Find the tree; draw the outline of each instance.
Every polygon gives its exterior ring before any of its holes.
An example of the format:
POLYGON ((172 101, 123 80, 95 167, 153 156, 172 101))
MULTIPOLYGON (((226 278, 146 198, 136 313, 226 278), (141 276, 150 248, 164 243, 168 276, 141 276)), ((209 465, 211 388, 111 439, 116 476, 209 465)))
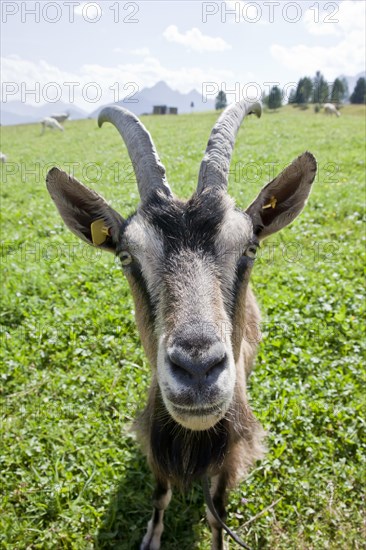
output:
POLYGON ((349 88, 347 80, 345 77, 342 77, 341 80, 342 83, 344 88, 344 96, 343 100, 346 101, 349 99, 349 88))
POLYGON ((345 96, 345 90, 344 85, 341 79, 340 78, 336 78, 333 83, 332 89, 331 92, 331 102, 339 105, 344 100, 345 96))
POLYGON ((310 77, 304 77, 299 80, 296 90, 294 99, 294 103, 301 104, 307 104, 310 100, 313 88, 313 83, 310 77))
POLYGON ((357 81, 353 92, 350 97, 350 102, 353 104, 361 104, 365 103, 366 95, 366 80, 364 77, 360 77, 357 81))
POLYGON ((296 90, 294 89, 292 89, 289 95, 288 102, 290 104, 295 104, 296 102, 296 90))
POLYGON ((329 98, 329 90, 328 85, 320 71, 317 71, 313 81, 313 88, 312 103, 326 103, 329 98))
POLYGON ((276 109, 281 107, 282 105, 282 95, 281 91, 277 86, 273 86, 270 90, 269 94, 267 98, 267 104, 269 109, 276 109))
POLYGON ((216 110, 224 109, 227 105, 227 100, 225 92, 224 92, 221 90, 220 90, 216 98, 215 107, 216 110))

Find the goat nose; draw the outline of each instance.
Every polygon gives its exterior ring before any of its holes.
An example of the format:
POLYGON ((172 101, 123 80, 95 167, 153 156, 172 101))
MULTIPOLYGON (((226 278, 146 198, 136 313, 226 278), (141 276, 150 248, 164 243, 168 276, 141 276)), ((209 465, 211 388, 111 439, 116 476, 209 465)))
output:
POLYGON ((206 382, 211 384, 215 382, 220 374, 227 366, 227 355, 224 345, 220 342, 216 342, 201 352, 188 348, 189 352, 180 346, 174 346, 167 351, 167 359, 173 376, 179 381, 185 384, 193 385, 199 382, 206 382))

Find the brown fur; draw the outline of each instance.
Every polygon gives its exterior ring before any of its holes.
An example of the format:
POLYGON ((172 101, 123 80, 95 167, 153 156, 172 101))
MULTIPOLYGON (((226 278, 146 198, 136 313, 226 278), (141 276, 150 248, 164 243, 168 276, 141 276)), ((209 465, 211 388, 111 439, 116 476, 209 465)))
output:
MULTIPOLYGON (((251 289, 244 284, 244 288, 240 296, 234 322, 237 329, 232 335, 238 340, 233 343, 236 350, 236 374, 237 378, 233 402, 231 407, 226 416, 225 428, 228 432, 228 444, 221 464, 212 464, 209 474, 213 476, 225 472, 228 483, 228 489, 234 487, 240 478, 246 474, 253 463, 263 457, 265 450, 263 443, 265 433, 259 423, 254 417, 247 401, 246 392, 246 386, 247 378, 252 368, 258 342, 258 335, 260 318, 258 307, 251 289), (241 342, 237 335, 242 335, 241 342)), ((165 414, 156 408, 159 391, 156 375, 153 374, 147 406, 135 423, 135 428, 142 447, 148 459, 149 464, 157 479, 164 478, 167 474, 161 467, 159 461, 154 458, 150 437, 153 419, 156 414, 165 414)), ((171 475, 168 480, 178 486, 184 485, 183 480, 171 475)), ((139 327, 143 334, 149 334, 149 326, 139 327)))
POLYGON ((127 277, 135 303, 135 314, 136 322, 144 349, 147 357, 152 368, 156 370, 157 350, 157 343, 152 319, 151 318, 151 313, 147 304, 135 279, 131 274, 127 274, 127 277))

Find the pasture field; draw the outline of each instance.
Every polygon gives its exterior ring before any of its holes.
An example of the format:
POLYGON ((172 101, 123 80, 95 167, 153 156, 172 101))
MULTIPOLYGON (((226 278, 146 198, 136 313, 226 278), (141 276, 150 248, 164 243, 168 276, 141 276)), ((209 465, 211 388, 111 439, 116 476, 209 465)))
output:
MULTIPOLYGON (((138 548, 151 512, 152 477, 129 427, 143 405, 149 384, 149 370, 134 322, 134 306, 125 280, 113 256, 84 245, 66 229, 45 188, 46 170, 56 164, 105 196, 126 217, 138 204, 138 194, 127 153, 116 130, 109 124, 99 130, 95 120, 66 121, 64 133, 47 131, 41 138, 39 125, 2 127, 2 150, 9 158, 2 168, 2 308, 1 427, 0 474, 1 478, 0 547, 6 549, 110 549, 129 550, 138 548)), ((252 284, 261 305, 263 339, 248 389, 252 408, 268 432, 268 454, 230 496, 227 522, 254 549, 287 550, 364 549, 365 471, 365 354, 363 274, 365 239, 362 229, 365 185, 365 106, 346 106, 339 119, 287 107, 276 113, 246 119, 239 133, 232 162, 229 191, 242 209, 253 200, 262 185, 303 151, 309 150, 318 158, 318 175, 306 209, 290 227, 265 241, 253 271, 252 284)), ((195 188, 200 162, 217 113, 142 117, 152 134, 173 188, 180 197, 188 197, 195 188)), ((162 547, 171 550, 209 549, 210 534, 206 523, 202 493, 199 483, 186 494, 175 493, 166 516, 162 547)))

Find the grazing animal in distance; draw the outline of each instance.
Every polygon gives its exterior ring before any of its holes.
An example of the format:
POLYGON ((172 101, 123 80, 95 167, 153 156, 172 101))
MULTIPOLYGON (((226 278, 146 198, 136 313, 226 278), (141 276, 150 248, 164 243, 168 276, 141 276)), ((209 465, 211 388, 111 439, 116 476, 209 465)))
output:
POLYGON ((61 124, 62 123, 66 121, 70 116, 70 113, 66 113, 62 114, 52 114, 51 117, 61 124))
POLYGON ((261 116, 261 104, 242 101, 227 107, 213 128, 200 168, 197 189, 189 200, 183 201, 173 195, 150 134, 135 115, 117 106, 106 107, 100 113, 98 123, 110 122, 116 127, 125 143, 134 168, 141 202, 135 213, 125 219, 98 194, 55 166, 47 175, 47 188, 67 226, 85 242, 118 255, 134 298, 137 323, 144 348, 152 369, 152 378, 146 407, 136 422, 136 430, 156 481, 153 503, 153 513, 141 545, 142 550, 160 549, 164 512, 170 502, 173 486, 186 488, 193 480, 202 479, 207 507, 207 516, 212 532, 212 550, 220 550, 224 547, 223 528, 233 536, 225 524, 225 505, 229 491, 264 452, 264 431, 250 409, 246 392, 247 381, 252 368, 259 339, 260 313, 248 282, 260 241, 291 223, 305 206, 316 172, 316 161, 311 153, 305 152, 262 189, 257 197, 244 212, 236 206, 227 191, 229 168, 236 135, 245 116, 251 113, 261 116))
POLYGON ((340 112, 337 109, 335 105, 330 103, 326 103, 325 105, 324 103, 324 113, 327 115, 331 115, 335 114, 338 118, 340 116, 340 112))
POLYGON ((41 135, 43 135, 45 131, 45 128, 56 129, 61 130, 59 131, 64 131, 64 129, 60 123, 58 121, 51 117, 46 117, 41 120, 41 135))
POLYGON ((0 160, 3 164, 4 163, 7 161, 7 157, 4 153, 0 152, 0 160))

